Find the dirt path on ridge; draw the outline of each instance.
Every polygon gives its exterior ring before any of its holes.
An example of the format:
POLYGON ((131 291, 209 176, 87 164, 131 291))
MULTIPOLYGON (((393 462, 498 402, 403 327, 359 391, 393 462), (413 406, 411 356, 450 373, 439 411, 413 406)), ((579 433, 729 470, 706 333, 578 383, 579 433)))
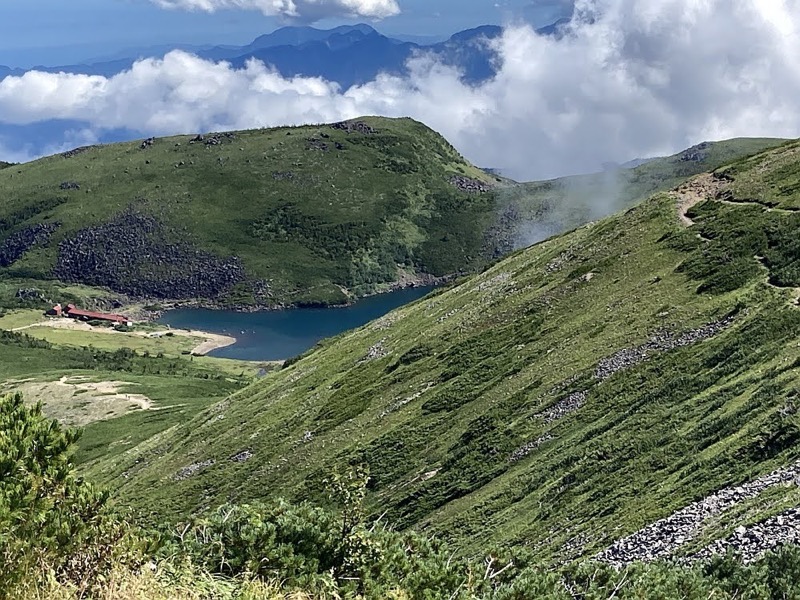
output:
MULTIPOLYGON (((728 183, 723 180, 715 178, 710 172, 698 176, 681 185, 669 194, 677 201, 678 215, 682 224, 687 228, 696 224, 687 214, 692 207, 706 200, 712 200, 734 206, 757 206, 768 212, 797 213, 795 210, 771 207, 756 201, 717 200, 719 193, 727 187, 728 183)), ((793 293, 790 302, 793 306, 800 306, 800 287, 781 287, 774 284, 770 281, 769 270, 762 257, 753 257, 766 272, 766 282, 771 288, 782 290, 789 290, 793 293)), ((706 242, 711 241, 697 233, 698 238, 706 242)))
POLYGON ((687 212, 694 206, 706 200, 714 200, 722 189, 726 186, 726 182, 715 178, 711 173, 707 173, 698 176, 681 185, 670 193, 675 198, 678 204, 678 214, 681 221, 685 227, 692 227, 695 223, 691 218, 687 216, 687 212))

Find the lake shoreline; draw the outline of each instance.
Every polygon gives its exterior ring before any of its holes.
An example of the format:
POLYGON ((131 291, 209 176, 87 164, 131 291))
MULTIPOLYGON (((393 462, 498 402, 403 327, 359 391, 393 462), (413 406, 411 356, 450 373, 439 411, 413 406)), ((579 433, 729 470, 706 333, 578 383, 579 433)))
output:
POLYGON ((232 336, 195 329, 174 328, 168 327, 161 331, 135 331, 120 330, 113 327, 99 325, 66 317, 59 317, 45 316, 42 320, 10 329, 14 332, 24 332, 30 329, 45 327, 58 330, 128 336, 143 338, 158 338, 168 335, 175 335, 190 338, 202 339, 187 353, 195 356, 205 356, 212 352, 235 344, 238 340, 232 336))
POLYGON ((440 277, 432 276, 419 276, 411 280, 393 282, 385 289, 358 296, 351 295, 348 302, 337 304, 311 303, 262 305, 225 304, 217 301, 201 299, 181 300, 147 298, 141 299, 127 307, 123 307, 119 310, 133 314, 133 320, 143 322, 154 322, 162 318, 166 312, 183 309, 204 309, 218 311, 230 311, 247 314, 284 311, 300 309, 345 309, 354 306, 358 301, 368 298, 389 294, 400 291, 419 288, 436 287, 448 284, 461 275, 457 273, 440 277), (148 310, 146 306, 160 306, 154 310, 148 310))
POLYGON ((200 330, 188 330, 188 335, 194 335, 205 338, 206 340, 191 350, 191 355, 196 356, 205 356, 217 350, 233 345, 237 343, 237 338, 232 336, 219 334, 200 330))

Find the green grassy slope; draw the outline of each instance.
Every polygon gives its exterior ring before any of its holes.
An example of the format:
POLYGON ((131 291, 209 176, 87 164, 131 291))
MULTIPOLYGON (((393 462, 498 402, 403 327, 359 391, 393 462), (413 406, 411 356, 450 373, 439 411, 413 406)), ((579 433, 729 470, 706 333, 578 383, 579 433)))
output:
POLYGON ((349 292, 362 293, 402 277, 407 271, 439 276, 481 266, 485 231, 495 221, 496 197, 491 191, 464 191, 466 181, 479 186, 498 182, 465 161, 441 136, 412 119, 365 118, 344 124, 268 129, 221 134, 191 135, 86 148, 0 170, 0 268, 3 241, 11 248, 30 246, 21 256, 12 256, 6 274, 45 280, 55 274, 65 280, 103 286, 134 295, 172 298, 211 297, 232 304, 276 305, 307 302, 342 303, 349 292), (458 185, 450 181, 455 177, 466 178, 458 185))
POLYGON ((602 173, 567 177, 546 181, 525 183, 503 190, 501 204, 505 213, 516 215, 518 219, 517 240, 523 244, 539 241, 547 237, 628 208, 655 193, 672 189, 688 178, 704 172, 713 170, 742 158, 782 144, 787 140, 764 138, 738 138, 719 142, 705 142, 672 156, 654 159, 631 169, 612 169, 602 173))
MULTIPOLYGON (((115 488, 119 498, 144 512, 174 517, 224 502, 277 495, 322 501, 323 479, 349 463, 367 463, 371 470, 369 504, 374 514, 387 513, 387 521, 452 538, 467 551, 494 541, 525 544, 544 557, 585 555, 720 488, 762 474, 799 457, 800 425, 796 412, 800 370, 800 312, 795 301, 800 280, 800 212, 769 210, 751 200, 769 197, 772 180, 791 181, 800 170, 797 141, 724 170, 713 182, 734 191, 690 208, 691 228, 681 223, 676 194, 659 194, 631 210, 516 253, 481 273, 401 309, 357 331, 339 336, 285 369, 219 403, 190 422, 121 455, 93 463, 88 472, 115 488), (737 186, 747 184, 747 204, 737 204, 737 186)), ((781 508, 793 492, 752 503, 745 518, 781 508)), ((781 197, 786 207, 798 200, 796 190, 781 197)))

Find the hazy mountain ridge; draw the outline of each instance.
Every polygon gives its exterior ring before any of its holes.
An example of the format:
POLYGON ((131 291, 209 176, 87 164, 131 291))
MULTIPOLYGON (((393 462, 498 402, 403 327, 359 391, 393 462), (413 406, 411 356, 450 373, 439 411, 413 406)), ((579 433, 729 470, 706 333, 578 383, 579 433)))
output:
MULTIPOLYGON (((248 60, 258 59, 273 67, 284 77, 302 76, 323 78, 337 83, 344 89, 373 80, 380 73, 405 74, 407 61, 417 52, 431 52, 445 63, 463 71, 465 80, 474 83, 486 80, 496 73, 494 64, 495 54, 488 42, 503 34, 500 26, 483 26, 456 33, 444 42, 426 44, 404 41, 381 34, 369 25, 360 24, 324 30, 308 27, 285 27, 259 37, 246 46, 205 46, 175 45, 175 49, 186 51, 213 62, 225 61, 241 68, 248 60)), ((20 76, 29 70, 76 73, 109 77, 128 69, 139 59, 162 57, 173 48, 166 45, 152 48, 144 48, 130 56, 118 56, 111 59, 82 64, 36 67, 27 70, 0 66, 0 79, 11 75, 20 76)), ((542 35, 555 35, 564 21, 559 22, 539 30, 542 35)))

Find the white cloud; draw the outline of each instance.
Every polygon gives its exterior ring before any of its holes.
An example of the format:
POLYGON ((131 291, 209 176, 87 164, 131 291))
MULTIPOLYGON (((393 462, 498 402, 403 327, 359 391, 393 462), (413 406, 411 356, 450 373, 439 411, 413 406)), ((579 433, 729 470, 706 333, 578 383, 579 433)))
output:
POLYGON ((277 16, 289 19, 311 22, 330 17, 346 17, 380 19, 399 14, 400 10, 396 0, 150 0, 159 6, 170 9, 197 10, 211 12, 222 9, 234 9, 257 10, 268 16, 277 16))
POLYGON ((528 27, 510 27, 497 42, 503 65, 495 79, 474 87, 462 83, 457 72, 422 56, 412 61, 409 77, 379 76, 375 81, 342 92, 335 84, 312 78, 285 79, 260 63, 252 62, 239 71, 180 52, 173 52, 161 60, 142 60, 129 71, 110 78, 65 74, 32 73, 0 81, 0 121, 19 124, 55 118, 80 120, 96 131, 124 127, 146 135, 330 121, 370 114, 415 117, 441 132, 478 165, 506 168, 517 178, 540 178, 596 169, 603 162, 672 152, 702 140, 741 136, 800 136, 800 113, 797 109, 800 82, 800 0, 578 0, 575 22, 562 40, 538 36, 528 27))
POLYGON ((99 142, 96 132, 90 129, 80 128, 76 129, 63 129, 57 137, 42 146, 38 146, 17 136, 12 136, 0 133, 0 161, 15 163, 24 163, 40 157, 60 153, 81 146, 95 144, 99 142))

